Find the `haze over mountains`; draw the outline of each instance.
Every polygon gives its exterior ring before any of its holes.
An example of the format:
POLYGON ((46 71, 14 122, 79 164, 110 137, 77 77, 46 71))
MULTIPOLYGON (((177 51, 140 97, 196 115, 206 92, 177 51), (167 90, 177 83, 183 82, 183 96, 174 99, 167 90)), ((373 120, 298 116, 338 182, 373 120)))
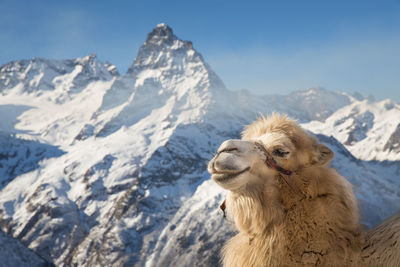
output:
POLYGON ((288 95, 272 95, 256 96, 246 91, 230 92, 189 41, 181 41, 166 24, 159 24, 148 36, 127 73, 121 76, 112 64, 100 62, 95 55, 70 60, 32 59, 11 62, 0 67, 0 208, 0 222, 1 230, 39 255, 38 265, 44 264, 43 259, 58 266, 84 265, 97 266, 165 266, 175 264, 179 266, 206 266, 218 264, 218 250, 225 239, 232 233, 229 222, 223 220, 218 208, 225 192, 210 181, 205 167, 221 142, 229 138, 239 138, 243 126, 254 120, 259 113, 281 112, 298 119, 310 131, 335 151, 336 155, 333 166, 353 183, 364 216, 362 221, 369 227, 400 210, 400 105, 390 100, 378 102, 320 88, 294 92, 288 95))

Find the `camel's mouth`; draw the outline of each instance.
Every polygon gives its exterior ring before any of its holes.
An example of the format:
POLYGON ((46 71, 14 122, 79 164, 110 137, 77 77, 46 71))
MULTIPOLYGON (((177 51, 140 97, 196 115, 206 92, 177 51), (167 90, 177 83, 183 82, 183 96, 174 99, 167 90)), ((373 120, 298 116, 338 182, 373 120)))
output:
POLYGON ((250 167, 248 167, 243 170, 238 172, 226 171, 228 172, 220 172, 214 171, 212 175, 212 178, 216 181, 220 183, 223 183, 233 179, 246 172, 250 170, 250 167))

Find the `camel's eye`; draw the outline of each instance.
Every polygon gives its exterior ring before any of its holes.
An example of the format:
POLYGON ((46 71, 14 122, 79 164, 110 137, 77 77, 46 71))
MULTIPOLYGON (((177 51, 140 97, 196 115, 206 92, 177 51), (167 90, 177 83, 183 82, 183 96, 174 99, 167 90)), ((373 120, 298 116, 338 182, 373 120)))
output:
POLYGON ((280 157, 284 157, 290 153, 288 152, 283 150, 278 148, 279 149, 274 149, 272 153, 274 155, 280 157))

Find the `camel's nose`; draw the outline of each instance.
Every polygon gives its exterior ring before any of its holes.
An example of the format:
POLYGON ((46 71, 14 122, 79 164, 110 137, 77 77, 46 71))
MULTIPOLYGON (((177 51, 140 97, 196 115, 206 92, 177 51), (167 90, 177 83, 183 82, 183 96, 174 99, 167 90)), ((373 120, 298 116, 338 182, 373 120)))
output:
POLYGON ((231 139, 223 142, 218 150, 218 154, 210 163, 209 170, 212 174, 214 171, 227 173, 232 172, 236 173, 249 167, 249 163, 246 155, 254 149, 255 145, 251 142, 231 139))
POLYGON ((244 152, 248 151, 254 147, 254 145, 252 142, 244 141, 236 139, 231 139, 223 142, 220 146, 218 150, 218 153, 227 152, 233 152, 235 151, 240 152, 244 152))

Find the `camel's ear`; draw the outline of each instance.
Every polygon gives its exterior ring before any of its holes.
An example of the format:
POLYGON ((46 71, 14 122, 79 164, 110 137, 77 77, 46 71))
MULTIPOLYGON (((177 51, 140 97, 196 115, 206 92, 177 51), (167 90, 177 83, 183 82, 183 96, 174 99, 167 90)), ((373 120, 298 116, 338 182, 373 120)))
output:
POLYGON ((318 144, 317 147, 317 151, 316 156, 312 161, 312 165, 324 165, 328 163, 332 160, 334 156, 334 152, 324 144, 318 144))

